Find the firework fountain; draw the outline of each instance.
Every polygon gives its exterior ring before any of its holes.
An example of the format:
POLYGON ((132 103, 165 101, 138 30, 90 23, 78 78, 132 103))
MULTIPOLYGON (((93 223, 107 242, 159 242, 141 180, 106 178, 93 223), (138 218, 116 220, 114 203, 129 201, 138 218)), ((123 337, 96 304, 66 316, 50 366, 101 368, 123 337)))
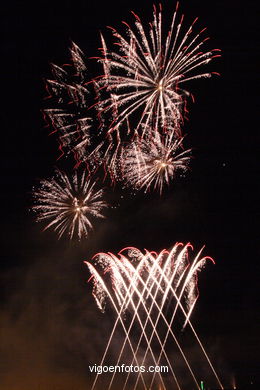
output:
MULTIPOLYGON (((124 351, 131 351, 131 364, 141 367, 148 361, 158 367, 162 361, 167 362, 170 372, 172 388, 181 389, 180 381, 174 367, 168 356, 166 349, 166 344, 170 339, 176 346, 189 374, 198 389, 200 388, 195 374, 184 351, 174 332, 174 327, 176 316, 183 316, 183 327, 189 325, 206 359, 218 382, 222 386, 210 360, 201 342, 190 321, 190 317, 198 297, 197 281, 198 273, 205 265, 207 261, 214 261, 209 256, 201 257, 202 249, 191 262, 188 251, 193 247, 189 244, 185 245, 178 243, 170 251, 164 250, 159 253, 148 251, 142 252, 138 249, 129 247, 122 250, 116 255, 109 253, 100 253, 95 256, 93 262, 86 262, 90 272, 93 285, 93 295, 100 309, 104 310, 107 298, 109 300, 117 315, 113 328, 100 364, 104 363, 115 334, 118 329, 123 329, 125 337, 117 357, 116 366, 119 365, 125 355, 124 351), (139 334, 139 339, 133 343, 132 338, 134 334, 139 334), (167 313, 167 306, 170 301, 171 310, 170 317, 167 313)), ((154 373, 152 378, 148 378, 140 371, 131 389, 151 389, 159 384, 166 390, 165 380, 160 373, 154 373)), ((107 389, 112 390, 116 376, 114 372, 107 389)), ((131 379, 129 373, 126 377, 123 389, 127 389, 128 381, 131 379)), ((97 375, 91 388, 94 390, 98 379, 97 375)))

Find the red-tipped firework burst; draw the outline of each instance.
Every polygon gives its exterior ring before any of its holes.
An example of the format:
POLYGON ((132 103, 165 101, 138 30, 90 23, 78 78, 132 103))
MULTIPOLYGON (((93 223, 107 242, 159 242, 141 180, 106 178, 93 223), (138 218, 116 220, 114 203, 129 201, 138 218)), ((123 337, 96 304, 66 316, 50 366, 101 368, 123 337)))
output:
POLYGON ((183 27, 183 16, 179 19, 177 13, 178 2, 167 34, 162 33, 162 11, 160 6, 159 11, 154 7, 153 20, 149 25, 149 29, 147 33, 139 17, 133 13, 136 24, 132 27, 124 21, 125 34, 121 34, 116 29, 111 28, 117 50, 113 52, 109 50, 104 38, 101 36, 102 43, 101 56, 98 60, 103 64, 104 74, 96 80, 101 98, 97 104, 101 116, 108 114, 112 119, 109 125, 104 128, 104 132, 111 136, 115 133, 114 142, 123 142, 126 136, 138 134, 142 136, 149 131, 149 126, 160 118, 161 129, 168 125, 168 118, 171 118, 172 125, 175 129, 181 125, 184 115, 186 99, 190 94, 187 90, 181 88, 183 84, 191 80, 206 77, 210 77, 213 73, 205 72, 200 72, 200 68, 208 63, 215 57, 219 56, 218 49, 202 51, 202 47, 208 38, 201 38, 206 29, 192 35, 196 19, 186 31, 183 27), (129 128, 127 124, 134 115, 134 124, 130 123, 130 134, 127 134, 129 128), (107 97, 102 97, 104 91, 108 93, 107 97))
POLYGON ((46 80, 46 87, 49 94, 48 98, 52 101, 56 108, 49 108, 44 110, 44 116, 47 122, 52 126, 53 130, 58 136, 59 144, 59 148, 61 152, 61 156, 72 152, 77 162, 88 160, 89 148, 92 141, 91 135, 92 121, 88 108, 89 92, 86 85, 87 81, 87 70, 83 53, 75 43, 72 43, 70 50, 72 64, 61 67, 51 63, 53 78, 46 80))

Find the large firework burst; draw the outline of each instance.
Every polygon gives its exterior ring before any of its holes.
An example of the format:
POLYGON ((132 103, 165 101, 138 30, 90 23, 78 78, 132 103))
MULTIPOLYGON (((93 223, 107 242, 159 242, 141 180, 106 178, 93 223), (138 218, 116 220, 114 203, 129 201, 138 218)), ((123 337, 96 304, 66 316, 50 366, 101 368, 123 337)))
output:
POLYGON ((75 235, 80 239, 87 236, 89 232, 93 227, 91 222, 91 218, 104 218, 101 212, 107 205, 102 199, 103 189, 96 190, 96 183, 92 182, 88 179, 85 171, 81 174, 76 172, 72 174, 71 178, 61 171, 56 170, 56 176, 49 180, 42 180, 40 184, 40 188, 34 191, 34 196, 35 204, 32 208, 37 214, 37 221, 50 221, 47 225, 44 230, 53 227, 58 234, 59 239, 66 231, 71 239, 75 235))
POLYGON ((209 77, 213 74, 197 71, 201 66, 206 64, 216 57, 218 49, 203 52, 201 48, 208 38, 201 39, 201 34, 206 30, 204 29, 192 36, 193 27, 197 19, 196 18, 192 24, 183 34, 182 29, 183 15, 179 21, 177 16, 178 2, 170 27, 165 39, 162 30, 162 17, 161 6, 158 12, 154 6, 153 20, 150 25, 148 34, 143 26, 139 17, 133 13, 135 20, 134 29, 124 22, 126 34, 121 34, 112 27, 112 32, 119 50, 110 52, 102 35, 101 37, 102 43, 102 56, 98 59, 103 63, 104 75, 97 79, 97 84, 100 92, 107 91, 109 95, 101 99, 97 105, 101 116, 109 113, 111 120, 109 125, 108 134, 114 133, 116 143, 121 142, 126 133, 129 135, 128 126, 124 126, 127 131, 121 129, 121 125, 126 125, 133 113, 139 113, 139 117, 135 117, 135 125, 131 128, 130 135, 138 134, 143 135, 154 120, 160 117, 161 124, 164 128, 166 119, 170 117, 175 128, 182 122, 186 97, 190 92, 181 88, 182 84, 190 80, 205 77, 209 77))
POLYGON ((176 175, 187 171, 190 158, 191 149, 184 150, 182 144, 183 138, 179 138, 175 139, 175 133, 173 129, 168 131, 170 132, 162 136, 158 131, 152 133, 147 142, 146 137, 132 143, 125 149, 121 159, 121 170, 123 179, 128 187, 130 186, 138 190, 143 189, 147 191, 153 188, 162 192, 164 184, 169 185, 176 175))

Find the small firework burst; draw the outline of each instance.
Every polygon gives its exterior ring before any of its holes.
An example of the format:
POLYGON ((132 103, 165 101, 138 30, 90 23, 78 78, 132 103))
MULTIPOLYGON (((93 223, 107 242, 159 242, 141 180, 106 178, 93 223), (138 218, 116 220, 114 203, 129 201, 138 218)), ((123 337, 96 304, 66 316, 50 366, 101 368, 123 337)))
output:
POLYGON ((71 240, 76 235, 79 240, 88 236, 89 231, 93 229, 91 218, 104 218, 101 211, 107 206, 106 202, 102 200, 103 193, 102 189, 96 190, 96 182, 91 182, 88 178, 85 171, 81 174, 75 172, 71 177, 56 169, 56 176, 48 180, 42 180, 40 183, 40 188, 34 191, 34 198, 35 204, 32 208, 37 215, 37 222, 46 221, 50 221, 47 225, 44 230, 53 227, 58 234, 59 238, 67 232, 71 240))
POLYGON ((127 186, 130 186, 138 190, 143 189, 147 191, 153 188, 161 193, 165 184, 169 185, 176 175, 187 171, 190 158, 191 149, 183 150, 182 142, 184 138, 179 138, 175 139, 174 131, 172 129, 169 134, 161 135, 156 131, 147 141, 145 138, 133 142, 130 146, 126 147, 125 151, 122 155, 121 162, 121 166, 122 176, 127 186))

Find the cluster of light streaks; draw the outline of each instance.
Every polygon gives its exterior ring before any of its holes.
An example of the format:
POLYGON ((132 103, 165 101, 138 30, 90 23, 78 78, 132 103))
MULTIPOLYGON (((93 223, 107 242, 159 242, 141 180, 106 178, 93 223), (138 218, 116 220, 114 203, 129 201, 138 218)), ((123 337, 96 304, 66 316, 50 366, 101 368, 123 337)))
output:
MULTIPOLYGON (((104 218, 103 211, 108 205, 103 199, 103 190, 96 188, 96 181, 89 178, 102 166, 110 179, 137 190, 162 192, 165 186, 169 186, 178 174, 183 175, 188 169, 191 151, 183 146, 183 127, 187 112, 187 100, 192 94, 182 85, 191 80, 210 77, 217 72, 204 72, 199 69, 219 55, 219 49, 207 50, 202 49, 208 37, 203 38, 205 29, 193 34, 193 29, 197 19, 185 30, 183 26, 183 15, 178 17, 178 2, 168 31, 164 35, 161 6, 154 9, 152 22, 146 27, 134 12, 134 26, 123 22, 125 30, 123 34, 111 27, 115 49, 110 51, 102 34, 101 56, 94 58, 103 65, 103 74, 88 80, 84 56, 79 47, 73 42, 70 50, 72 63, 61 66, 52 64, 53 79, 46 80, 47 91, 55 106, 44 110, 44 116, 58 136, 61 155, 72 153, 77 161, 76 169, 83 161, 89 169, 81 174, 76 171, 70 176, 58 170, 51 180, 42 180, 39 188, 34 191, 35 204, 32 208, 37 215, 37 221, 47 221, 46 229, 53 228, 60 237, 67 232, 70 239, 87 237, 92 227, 92 218, 104 218), (91 87, 96 93, 95 101, 91 101, 91 87)), ((167 363, 171 374, 171 388, 181 389, 180 379, 174 363, 169 358, 166 347, 168 339, 173 343, 198 390, 200 386, 193 368, 176 335, 176 317, 181 318, 183 328, 189 325, 219 385, 223 387, 201 342, 191 323, 190 318, 199 295, 197 285, 198 274, 208 260, 213 261, 210 257, 201 257, 202 249, 191 262, 189 256, 190 244, 177 243, 170 251, 163 250, 159 253, 130 247, 125 248, 116 255, 112 253, 100 253, 94 256, 93 262, 86 261, 93 284, 93 295, 99 308, 104 312, 107 300, 115 311, 117 316, 100 364, 104 363, 117 331, 123 330, 124 338, 117 357, 116 366, 120 363, 125 355, 130 356, 131 363, 141 367, 148 361, 157 366, 163 361, 167 363)), ((150 378, 140 371, 131 385, 131 390, 159 388, 164 390, 168 388, 162 375, 155 372, 150 378)), ((122 390, 126 389, 132 379, 127 374, 122 390)), ((112 390, 115 382, 115 371, 107 389, 112 390)), ((96 376, 91 390, 95 389, 98 377, 96 376)))
POLYGON ((37 221, 50 221, 45 228, 45 230, 51 227, 58 233, 59 239, 66 231, 71 239, 75 235, 80 239, 88 236, 89 231, 93 229, 91 218, 104 218, 102 211, 107 205, 103 198, 103 189, 96 190, 96 182, 91 182, 88 178, 85 170, 81 174, 77 172, 73 173, 70 177, 57 169, 56 176, 49 180, 42 180, 39 188, 33 192, 35 204, 32 208, 37 215, 37 221))
MULTIPOLYGON (((169 251, 163 250, 159 253, 145 250, 143 254, 138 248, 128 247, 123 249, 116 256, 112 253, 100 253, 95 256, 92 262, 85 262, 88 266, 93 284, 93 295, 99 308, 104 311, 106 300, 109 300, 117 314, 117 317, 100 364, 104 363, 114 335, 118 327, 123 329, 125 337, 118 355, 116 366, 121 362, 126 348, 130 349, 132 360, 131 364, 142 366, 148 360, 152 361, 155 366, 159 365, 162 359, 166 361, 171 372, 172 380, 172 385, 181 390, 181 387, 174 366, 170 361, 165 348, 169 335, 176 345, 183 360, 197 388, 200 388, 194 372, 173 330, 177 311, 183 316, 183 326, 189 324, 218 382, 222 386, 216 373, 190 321, 190 317, 198 297, 197 281, 198 273, 204 266, 207 260, 214 261, 209 256, 201 257, 201 250, 191 263, 188 251, 193 247, 189 244, 185 245, 178 243, 169 251), (133 345, 131 338, 131 332, 136 332, 139 327, 139 341, 133 345), (176 302, 172 307, 170 318, 166 314, 167 302, 176 302), (156 354, 153 347, 155 341, 160 347, 160 352, 156 354), (145 351, 141 354, 141 347, 144 343, 145 351), (163 327, 165 328, 165 333, 158 331, 163 327), (126 313, 130 313, 128 322, 126 313)), ((131 389, 136 390, 139 385, 144 389, 151 389, 157 374, 159 382, 163 389, 166 389, 163 377, 158 373, 147 379, 140 371, 131 389)), ((113 373, 108 389, 112 389, 115 377, 113 373)), ((123 390, 125 390, 129 379, 129 374, 125 380, 123 390)), ((97 382, 97 375, 91 388, 94 390, 97 382)))
POLYGON ((124 33, 112 28, 113 44, 114 49, 110 50, 105 38, 101 34, 101 55, 94 58, 103 65, 103 74, 88 81, 84 56, 78 46, 74 42, 70 48, 72 64, 61 67, 52 64, 53 80, 47 80, 47 90, 57 106, 44 110, 45 117, 58 135, 61 153, 73 153, 77 163, 86 162, 92 173, 101 165, 111 181, 125 182, 136 190, 157 190, 161 193, 164 187, 174 180, 176 171, 186 171, 189 160, 186 155, 181 155, 179 163, 174 156, 177 148, 181 147, 182 139, 182 128, 187 111, 187 97, 192 96, 188 90, 182 88, 183 84, 191 80, 207 77, 217 73, 200 71, 203 66, 219 55, 219 49, 207 50, 202 49, 208 38, 204 34, 206 29, 193 33, 197 17, 186 30, 183 25, 184 17, 179 15, 177 3, 168 31, 164 32, 161 5, 158 10, 154 5, 152 21, 147 26, 143 25, 140 18, 135 13, 133 26, 123 21, 124 33), (162 155, 169 155, 171 161, 160 163, 162 155), (91 92, 92 87, 96 94, 96 101, 91 101, 91 92), (122 155, 124 159, 123 170, 120 170, 122 155), (132 173, 127 171, 132 164, 132 173), (158 152, 158 159, 154 158, 158 152))

